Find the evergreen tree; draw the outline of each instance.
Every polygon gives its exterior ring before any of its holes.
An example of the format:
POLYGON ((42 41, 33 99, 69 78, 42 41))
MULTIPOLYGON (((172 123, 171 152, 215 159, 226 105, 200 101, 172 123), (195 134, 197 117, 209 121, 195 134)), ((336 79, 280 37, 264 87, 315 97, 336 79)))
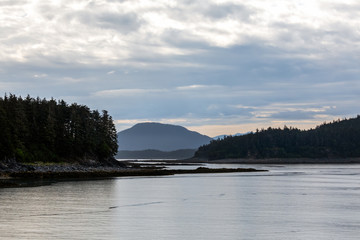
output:
POLYGON ((289 128, 285 125, 283 129, 278 128, 276 129, 272 128, 264 129, 243 136, 231 137, 227 137, 222 140, 212 141, 210 144, 200 147, 195 154, 196 157, 202 157, 211 159, 232 158, 309 158, 360 157, 360 115, 355 118, 341 121, 340 120, 329 123, 325 123, 313 129, 306 131, 302 131, 295 128, 289 128))
POLYGON ((68 161, 72 162, 88 158, 99 161, 106 161, 113 158, 117 151, 117 146, 116 131, 111 117, 105 110, 101 116, 97 110, 91 111, 87 106, 79 105, 75 103, 68 106, 66 102, 62 100, 57 102, 53 99, 49 100, 37 98, 35 99, 28 96, 24 99, 11 94, 0 99, 0 161, 11 159, 22 162, 49 161, 68 161))

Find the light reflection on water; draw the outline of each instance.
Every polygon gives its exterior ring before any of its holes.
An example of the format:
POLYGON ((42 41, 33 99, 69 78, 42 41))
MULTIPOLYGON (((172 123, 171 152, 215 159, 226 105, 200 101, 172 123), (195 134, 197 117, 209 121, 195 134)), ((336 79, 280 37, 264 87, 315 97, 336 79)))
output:
POLYGON ((62 182, 47 186, 28 188, 16 188, 0 189, 0 239, 182 239, 339 239, 357 239, 360 228, 360 165, 247 165, 220 165, 220 167, 250 167, 267 169, 271 172, 182 175, 155 177, 120 178, 105 180, 69 182, 62 182))

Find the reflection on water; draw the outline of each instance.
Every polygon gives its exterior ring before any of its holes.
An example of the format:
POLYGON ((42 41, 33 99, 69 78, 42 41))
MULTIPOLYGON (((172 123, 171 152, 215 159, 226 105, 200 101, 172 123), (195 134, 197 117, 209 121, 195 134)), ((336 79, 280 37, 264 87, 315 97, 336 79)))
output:
MULTIPOLYGON (((360 227, 360 165, 276 165, 251 166, 242 166, 269 169, 271 172, 182 175, 159 177, 118 178, 107 180, 71 182, 63 182, 41 187, 0 189, 0 239, 182 239, 340 239, 357 239, 360 227)), ((225 167, 239 167, 239 165, 229 165, 225 167)))

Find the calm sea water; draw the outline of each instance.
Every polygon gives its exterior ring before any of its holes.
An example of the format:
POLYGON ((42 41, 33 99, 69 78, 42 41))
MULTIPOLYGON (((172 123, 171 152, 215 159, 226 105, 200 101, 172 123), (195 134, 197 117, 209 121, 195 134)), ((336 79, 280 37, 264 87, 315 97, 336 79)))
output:
POLYGON ((187 175, 156 177, 117 178, 108 180, 62 182, 39 187, 0 189, 0 239, 141 239, 182 239, 230 239, 308 239, 324 240, 335 239, 359 239, 360 229, 360 165, 270 165, 253 167, 269 169, 269 172, 187 175))

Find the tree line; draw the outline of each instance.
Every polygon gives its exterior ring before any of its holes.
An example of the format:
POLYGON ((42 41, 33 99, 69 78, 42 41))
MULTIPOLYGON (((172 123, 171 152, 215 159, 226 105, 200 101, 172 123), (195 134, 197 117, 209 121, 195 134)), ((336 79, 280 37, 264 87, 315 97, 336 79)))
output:
POLYGON ((229 136, 223 139, 210 141, 210 144, 200 147, 195 154, 195 157, 212 159, 237 158, 337 158, 360 157, 360 118, 359 114, 356 118, 337 120, 330 123, 325 123, 313 129, 307 130, 300 130, 296 128, 289 127, 279 128, 271 128, 259 130, 243 136, 229 136))
POLYGON ((118 146, 117 141, 116 130, 112 118, 105 109, 101 113, 97 110, 91 110, 86 106, 74 103, 69 105, 63 100, 57 101, 53 99, 47 100, 28 96, 24 98, 9 94, 0 99, 0 161, 9 160, 15 160, 19 162, 35 162, 39 161, 46 162, 72 162, 87 159, 91 159, 99 162, 106 161, 114 156, 117 152, 118 146))

